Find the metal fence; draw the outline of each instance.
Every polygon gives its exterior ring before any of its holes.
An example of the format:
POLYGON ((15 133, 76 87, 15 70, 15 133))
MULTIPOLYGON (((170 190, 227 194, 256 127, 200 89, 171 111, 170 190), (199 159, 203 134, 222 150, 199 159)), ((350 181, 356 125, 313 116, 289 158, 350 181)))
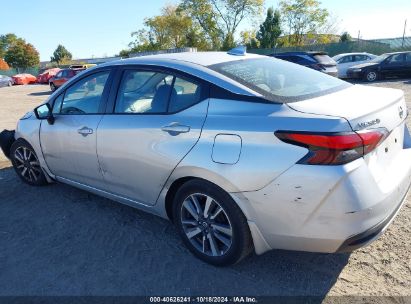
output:
POLYGON ((4 70, 0 70, 0 74, 3 75, 9 76, 13 76, 17 74, 26 73, 36 76, 39 74, 40 68, 36 67, 32 67, 34 68, 30 68, 22 69, 24 68, 14 69, 4 70))
POLYGON ((291 47, 282 47, 270 49, 250 49, 249 52, 253 53, 266 55, 276 53, 296 51, 322 51, 326 52, 331 56, 343 53, 358 52, 366 52, 378 55, 389 52, 402 51, 411 50, 411 37, 405 37, 403 42, 402 38, 379 39, 373 40, 362 40, 343 42, 324 44, 316 44, 291 47))
POLYGON ((173 53, 192 52, 197 52, 197 48, 186 47, 184 48, 178 48, 163 50, 155 51, 151 51, 135 53, 132 53, 128 56, 131 57, 137 57, 151 55, 164 54, 169 53, 173 53))

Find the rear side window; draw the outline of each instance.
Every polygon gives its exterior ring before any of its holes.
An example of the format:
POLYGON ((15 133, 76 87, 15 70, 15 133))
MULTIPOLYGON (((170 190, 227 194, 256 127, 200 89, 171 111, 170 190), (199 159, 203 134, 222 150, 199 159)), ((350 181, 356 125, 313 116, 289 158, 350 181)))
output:
POLYGON ((315 60, 321 64, 326 65, 335 65, 335 61, 330 57, 328 55, 318 54, 319 55, 314 55, 315 60))
POLYGON ((334 77, 305 67, 269 57, 264 58, 239 60, 226 62, 214 65, 208 67, 240 83, 261 94, 269 101, 283 103, 296 101, 322 95, 349 87, 351 84, 334 77))
POLYGON ((201 97, 201 87, 198 85, 190 81, 182 79, 177 77, 174 83, 174 89, 176 93, 171 96, 168 112, 177 112, 184 109, 189 107, 199 102, 201 97))

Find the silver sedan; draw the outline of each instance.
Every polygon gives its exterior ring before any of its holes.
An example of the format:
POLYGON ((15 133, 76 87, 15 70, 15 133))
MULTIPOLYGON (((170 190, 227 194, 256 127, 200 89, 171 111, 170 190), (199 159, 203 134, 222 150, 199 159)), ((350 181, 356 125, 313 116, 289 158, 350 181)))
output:
POLYGON ((125 60, 98 66, 76 76, 50 96, 45 103, 20 119, 15 132, 3 133, 2 147, 11 160, 19 178, 31 185, 42 185, 56 181, 68 184, 169 219, 174 223, 186 246, 199 258, 214 265, 229 265, 239 261, 253 251, 260 254, 273 249, 281 249, 326 252, 350 251, 373 241, 383 232, 399 211, 411 183, 411 140, 405 121, 407 109, 402 91, 354 85, 307 68, 273 58, 248 54, 239 49, 230 52, 166 54, 125 60))

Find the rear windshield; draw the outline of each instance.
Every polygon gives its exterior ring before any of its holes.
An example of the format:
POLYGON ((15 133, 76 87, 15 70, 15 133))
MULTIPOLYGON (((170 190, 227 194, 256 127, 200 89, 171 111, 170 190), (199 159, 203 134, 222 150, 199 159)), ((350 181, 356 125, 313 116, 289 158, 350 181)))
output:
POLYGON ((293 63, 269 57, 266 58, 248 59, 226 62, 214 65, 208 67, 240 83, 264 96, 268 101, 283 103, 292 102, 319 96, 334 92, 351 86, 351 84, 334 77, 328 75, 293 63))
POLYGON ((325 65, 336 65, 336 63, 332 58, 327 55, 323 54, 318 54, 313 56, 317 61, 319 63, 325 65))

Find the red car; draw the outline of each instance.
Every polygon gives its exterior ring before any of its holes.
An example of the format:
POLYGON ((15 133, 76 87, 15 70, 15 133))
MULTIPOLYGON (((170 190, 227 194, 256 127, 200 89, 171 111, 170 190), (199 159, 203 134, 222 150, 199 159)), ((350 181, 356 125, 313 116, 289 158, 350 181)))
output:
POLYGON ((14 82, 14 84, 21 85, 25 85, 35 83, 37 79, 36 77, 30 74, 26 74, 26 73, 24 74, 19 74, 12 76, 12 78, 14 82))
POLYGON ((51 68, 53 69, 48 69, 43 72, 37 76, 37 83, 48 84, 51 78, 52 78, 62 69, 58 68, 51 68))
POLYGON ((51 78, 49 82, 51 91, 54 91, 61 86, 70 79, 77 75, 79 73, 86 69, 85 68, 75 69, 70 68, 68 69, 63 69, 58 72, 55 76, 51 78))

